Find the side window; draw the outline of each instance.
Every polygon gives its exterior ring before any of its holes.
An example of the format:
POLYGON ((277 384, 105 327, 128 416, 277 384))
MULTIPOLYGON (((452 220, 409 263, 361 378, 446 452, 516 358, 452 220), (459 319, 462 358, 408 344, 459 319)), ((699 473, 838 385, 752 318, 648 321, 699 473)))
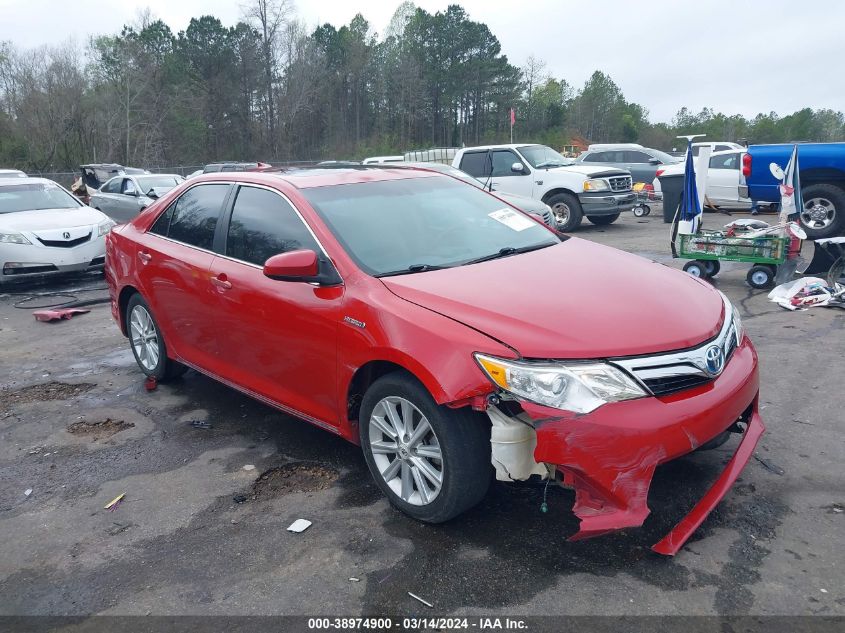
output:
POLYGON ((641 164, 648 164, 652 157, 648 153, 637 151, 629 150, 624 152, 624 161, 622 162, 641 164))
POLYGON ((234 204, 226 241, 226 255, 239 260, 262 266, 271 256, 293 250, 308 249, 320 252, 319 246, 291 205, 279 195, 269 190, 243 186, 239 190, 234 204))
POLYGON ((515 163, 522 163, 522 161, 514 152, 507 150, 497 150, 492 153, 493 172, 492 177, 520 176, 525 174, 512 171, 511 167, 515 163))
POLYGON ((586 155, 582 160, 584 162, 606 162, 606 152, 594 152, 586 155))
POLYGON ((172 239, 191 245, 208 250, 212 249, 215 230, 220 212, 230 186, 226 184, 209 184, 195 186, 184 193, 173 206, 172 214, 167 235, 172 239))
POLYGON ((101 188, 104 193, 119 193, 122 180, 120 177, 115 177, 110 180, 101 188))
POLYGON ((724 145, 716 145, 714 151, 720 151, 732 149, 730 146, 724 145))
POLYGON ((460 165, 460 169, 465 172, 476 178, 480 178, 489 175, 489 169, 488 154, 485 150, 484 152, 466 152, 462 157, 460 165))
POLYGON ((136 195, 137 191, 134 182, 129 178, 123 178, 122 193, 126 195, 136 195))
POLYGON ((172 203, 165 212, 161 214, 149 230, 149 232, 157 234, 166 237, 168 234, 170 222, 176 203, 172 203))
POLYGON ((709 165, 711 167, 709 168, 739 170, 739 153, 733 153, 731 154, 711 157, 709 165))

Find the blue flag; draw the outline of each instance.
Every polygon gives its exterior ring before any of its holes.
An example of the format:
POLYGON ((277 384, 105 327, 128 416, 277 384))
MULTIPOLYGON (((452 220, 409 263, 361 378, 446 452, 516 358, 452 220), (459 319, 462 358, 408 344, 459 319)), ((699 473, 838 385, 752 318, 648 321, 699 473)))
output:
POLYGON ((692 151, 692 140, 688 139, 688 144, 684 176, 684 185, 679 218, 685 221, 692 221, 702 213, 696 182, 696 176, 694 166, 694 157, 692 151))

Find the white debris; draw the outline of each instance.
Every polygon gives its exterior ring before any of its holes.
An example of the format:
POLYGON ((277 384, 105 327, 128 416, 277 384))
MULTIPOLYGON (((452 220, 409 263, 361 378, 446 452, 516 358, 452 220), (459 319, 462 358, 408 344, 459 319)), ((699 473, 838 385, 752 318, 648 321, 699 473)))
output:
POLYGON ((289 531, 295 533, 300 533, 304 531, 309 528, 312 524, 312 522, 304 519, 297 519, 286 529, 289 531))
POLYGON ((350 577, 349 580, 351 582, 360 582, 360 578, 354 577, 350 577))
POLYGON ((433 608, 433 605, 427 601, 411 592, 407 592, 409 596, 430 608, 433 608))
POLYGON ((251 464, 247 464, 242 467, 244 471, 250 471, 255 470, 256 467, 255 466, 251 464))
POLYGON ((29 488, 24 491, 24 496, 27 497, 28 497, 32 494, 33 490, 34 489, 29 488))
POLYGON ((823 588, 820 588, 820 592, 823 593, 827 594, 828 592, 829 591, 823 588))

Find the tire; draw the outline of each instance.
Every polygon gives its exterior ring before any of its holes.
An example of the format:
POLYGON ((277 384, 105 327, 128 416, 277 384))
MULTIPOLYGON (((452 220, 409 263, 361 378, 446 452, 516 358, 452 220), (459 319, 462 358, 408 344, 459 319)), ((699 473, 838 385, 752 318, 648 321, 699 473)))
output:
POLYGON ((683 270, 689 274, 706 280, 708 277, 706 265, 702 261, 696 260, 692 260, 683 265, 683 270))
POLYGON ((769 288, 773 285, 774 277, 774 272, 770 266, 764 265, 754 265, 749 270, 746 277, 746 281, 752 288, 759 289, 764 289, 769 288))
POLYGON ((634 216, 639 218, 646 216, 650 214, 650 206, 642 204, 635 206, 632 210, 634 216))
POLYGON ((716 260, 707 260, 703 262, 705 267, 706 272, 708 277, 713 277, 717 275, 720 271, 720 262, 716 260))
POLYGON ((375 481, 392 505, 415 519, 428 523, 441 523, 453 518, 477 504, 487 492, 491 479, 492 466, 490 460, 490 430, 483 416, 467 408, 455 409, 437 405, 426 389, 416 380, 402 371, 382 376, 370 386, 363 397, 359 420, 359 434, 366 463, 375 481), (413 431, 404 435, 396 431, 404 428, 403 412, 410 418, 413 431), (414 434, 422 429, 424 419, 428 424, 428 429, 414 446, 414 434), (403 438, 410 436, 411 442, 390 440, 397 437, 403 438), (393 424, 388 409, 393 411, 393 424), (417 452, 425 449, 426 455, 417 452), (389 472, 386 479, 382 473, 389 472))
POLYGON ((803 207, 799 213, 799 222, 802 228, 806 231, 808 238, 812 240, 840 235, 845 227, 845 190, 837 186, 829 184, 813 184, 802 189, 803 207))
POLYGON ((557 225, 557 229, 564 232, 576 229, 581 223, 583 216, 581 205, 576 196, 568 193, 560 193, 552 196, 545 201, 551 208, 557 225))
POLYGON ((169 358, 164 340, 158 325, 147 303, 140 294, 136 293, 129 299, 126 310, 125 319, 131 349, 138 365, 144 374, 163 383, 178 377, 185 373, 187 367, 169 358), (146 344, 140 339, 146 336, 146 344))
POLYGON ((613 215, 595 216, 587 216, 587 218, 592 224, 600 226, 612 224, 614 222, 619 218, 620 214, 617 213, 613 215))

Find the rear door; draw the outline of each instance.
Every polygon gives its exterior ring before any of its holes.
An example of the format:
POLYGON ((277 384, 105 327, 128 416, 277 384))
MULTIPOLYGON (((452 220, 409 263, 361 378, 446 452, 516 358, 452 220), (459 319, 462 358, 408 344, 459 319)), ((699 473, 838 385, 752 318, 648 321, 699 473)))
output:
POLYGON ((115 198, 119 196, 122 182, 122 177, 117 176, 107 181, 99 190, 93 192, 93 198, 91 202, 92 206, 112 217, 116 207, 116 202, 115 198))
POLYGON ((110 209, 109 213, 110 217, 119 223, 124 223, 133 219, 138 213, 140 209, 137 184, 131 177, 123 177, 121 180, 120 193, 112 195, 110 202, 110 209))
POLYGON ((739 188, 740 182, 741 152, 737 151, 730 153, 711 156, 709 164, 706 194, 715 204, 739 204, 739 188))
POLYGON ((220 338, 221 376, 257 394, 333 427, 339 424, 336 395, 337 367, 337 327, 342 318, 343 286, 321 287, 307 283, 273 280, 263 275, 263 264, 271 256, 292 250, 309 249, 321 255, 324 251, 291 202, 278 191, 259 186, 240 185, 234 195, 234 201, 222 227, 225 237, 219 256, 212 263, 210 275, 214 281, 215 311, 220 338))
POLYGON ((218 374, 217 340, 220 336, 214 316, 218 301, 210 272, 211 264, 215 256, 213 250, 225 201, 233 186, 225 183, 202 183, 188 189, 161 214, 148 232, 138 237, 137 266, 142 295, 147 300, 162 331, 168 349, 183 360, 218 374))

